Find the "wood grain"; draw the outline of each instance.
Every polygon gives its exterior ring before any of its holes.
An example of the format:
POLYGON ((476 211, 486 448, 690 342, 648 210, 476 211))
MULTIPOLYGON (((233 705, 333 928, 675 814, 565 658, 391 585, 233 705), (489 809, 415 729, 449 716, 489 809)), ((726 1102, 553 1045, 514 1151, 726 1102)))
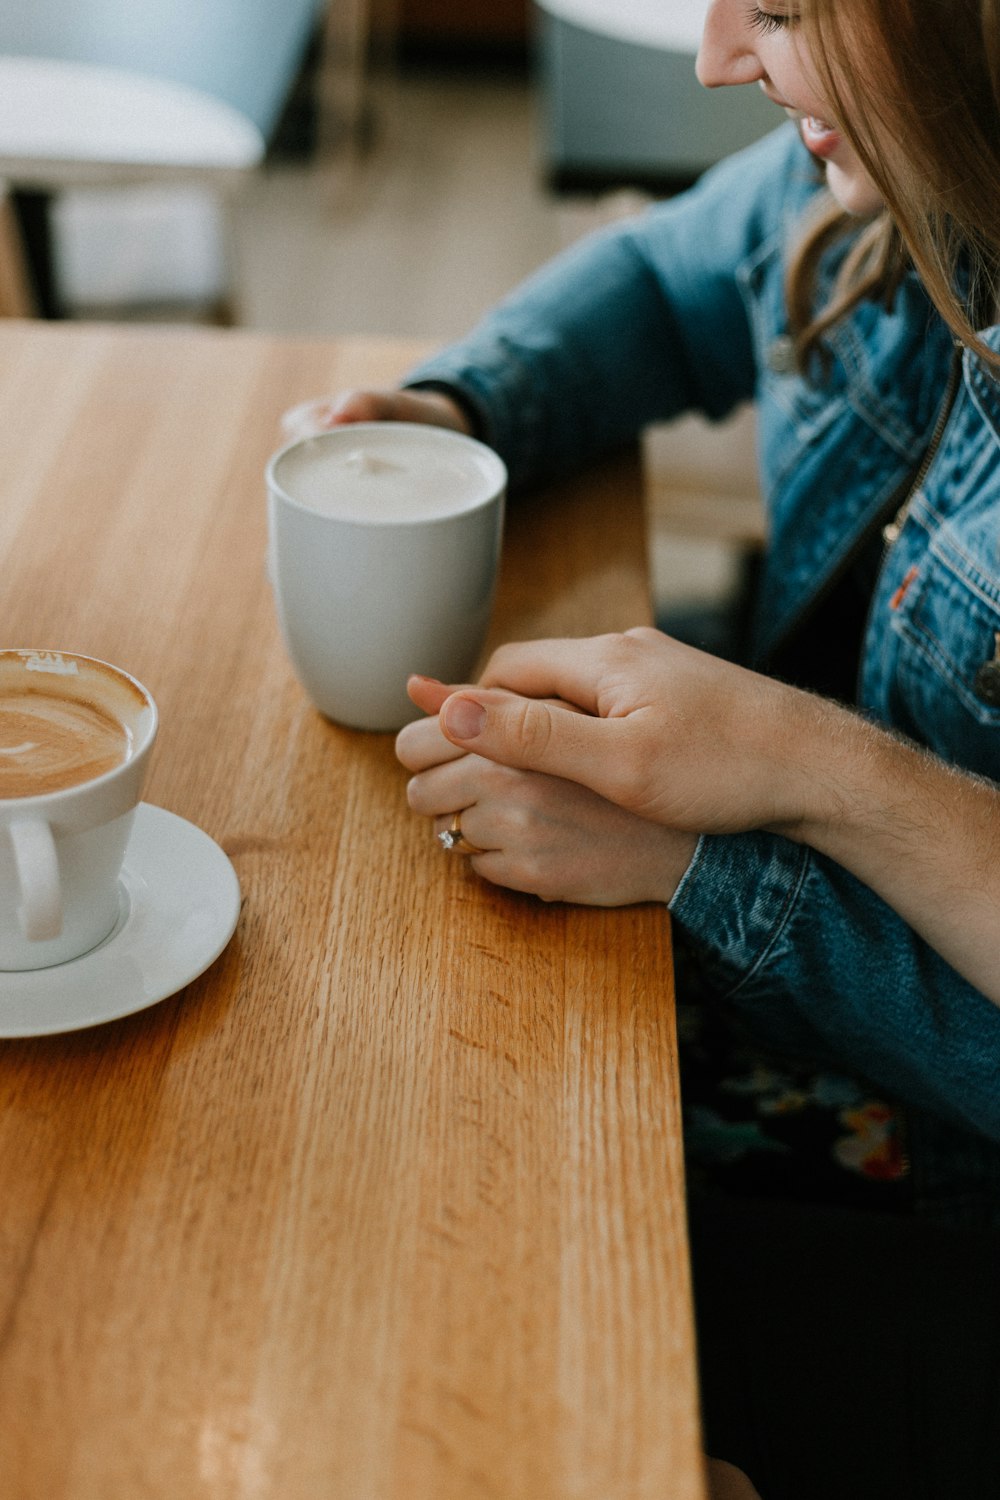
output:
MULTIPOLYGON (((419 352, 397 343, 278 341, 250 335, 7 324, 0 329, 0 550, 6 642, 89 652, 125 665, 154 691, 163 721, 147 798, 201 825, 229 852, 245 897, 238 933, 213 969, 177 996, 131 1019, 63 1037, 0 1044, 0 1489, 15 1500, 692 1500, 703 1495, 683 1201, 668 919, 655 907, 613 912, 551 907, 488 887, 435 848, 427 824, 409 814, 390 737, 352 733, 324 721, 308 706, 282 652, 264 574, 263 470, 283 409, 314 393, 393 380, 419 352)), ((615 628, 647 619, 638 470, 630 458, 512 508, 494 637, 615 628)))

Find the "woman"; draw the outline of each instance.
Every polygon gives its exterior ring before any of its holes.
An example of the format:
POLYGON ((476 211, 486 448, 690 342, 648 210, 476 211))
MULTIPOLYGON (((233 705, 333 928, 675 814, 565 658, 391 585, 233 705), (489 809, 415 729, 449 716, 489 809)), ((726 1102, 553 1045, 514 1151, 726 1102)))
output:
POLYGON ((405 392, 349 394, 328 420, 415 419, 473 430, 499 449, 520 485, 578 464, 686 407, 719 417, 745 398, 757 401, 762 479, 771 522, 747 667, 718 660, 649 630, 587 642, 532 642, 499 651, 476 689, 415 680, 411 694, 429 716, 398 737, 412 807, 444 828, 457 812, 472 865, 485 878, 548 898, 609 904, 661 900, 673 914, 681 983, 698 1003, 682 1015, 694 1267, 709 1450, 747 1470, 764 1497, 944 1497, 996 1491, 1000 1473, 1000 1299, 995 1272, 1000 1248, 1000 573, 1000 4, 991 0, 781 0, 770 8, 714 0, 697 65, 707 87, 755 83, 795 122, 705 177, 690 194, 580 245, 523 286, 464 341, 416 371, 405 392))

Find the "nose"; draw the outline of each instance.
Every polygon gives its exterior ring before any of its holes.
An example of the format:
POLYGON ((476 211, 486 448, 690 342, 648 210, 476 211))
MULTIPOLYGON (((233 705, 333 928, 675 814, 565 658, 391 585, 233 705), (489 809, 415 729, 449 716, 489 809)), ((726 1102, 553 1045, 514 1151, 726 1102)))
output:
POLYGON ((756 34, 749 24, 746 0, 712 0, 706 18, 696 62, 696 77, 705 88, 733 86, 757 82, 767 76, 755 52, 756 34))

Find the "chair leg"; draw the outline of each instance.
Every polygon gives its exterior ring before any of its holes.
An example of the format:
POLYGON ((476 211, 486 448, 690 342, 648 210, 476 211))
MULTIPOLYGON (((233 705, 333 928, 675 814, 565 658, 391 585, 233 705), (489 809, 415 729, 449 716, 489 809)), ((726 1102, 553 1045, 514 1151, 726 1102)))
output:
POLYGON ((317 154, 322 159, 337 151, 346 141, 353 150, 360 138, 365 110, 365 91, 370 33, 371 0, 332 0, 324 17, 316 82, 317 134, 317 154))
POLYGON ((239 327, 244 320, 243 289, 244 283, 241 271, 241 243, 236 220, 237 206, 232 189, 221 191, 217 199, 223 282, 219 294, 206 310, 207 321, 217 327, 239 327))
POLYGON ((373 67, 383 67, 394 58, 399 24, 399 0, 331 0, 323 25, 317 85, 318 129, 318 155, 321 161, 346 150, 355 156, 369 144, 372 128, 371 76, 373 67))
POLYGON ((19 221, 10 198, 6 190, 0 190, 0 317, 29 318, 38 315, 26 260, 19 221))

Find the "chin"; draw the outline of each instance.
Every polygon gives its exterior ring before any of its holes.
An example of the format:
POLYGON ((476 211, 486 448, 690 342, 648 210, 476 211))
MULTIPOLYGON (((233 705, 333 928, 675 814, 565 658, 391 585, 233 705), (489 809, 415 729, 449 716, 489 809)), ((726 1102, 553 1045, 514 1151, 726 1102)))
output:
POLYGON ((875 185, 857 163, 846 169, 828 161, 826 171, 827 183, 833 195, 847 213, 861 217, 870 217, 879 212, 883 205, 882 197, 875 185))

